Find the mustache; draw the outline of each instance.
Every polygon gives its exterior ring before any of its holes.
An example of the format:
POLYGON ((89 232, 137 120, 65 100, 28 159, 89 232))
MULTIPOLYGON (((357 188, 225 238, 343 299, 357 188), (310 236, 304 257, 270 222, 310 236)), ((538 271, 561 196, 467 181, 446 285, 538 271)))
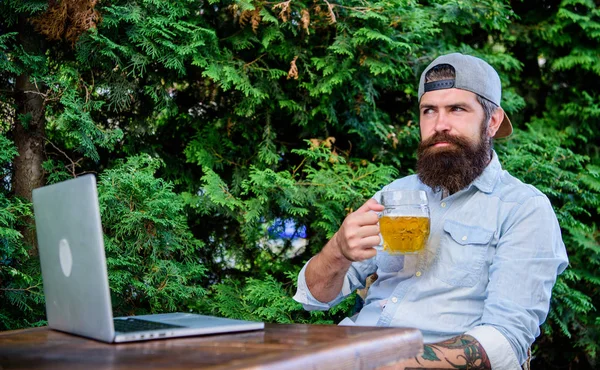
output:
POLYGON ((451 135, 445 132, 438 132, 433 135, 426 140, 421 142, 421 148, 428 148, 438 143, 443 142, 447 142, 455 145, 461 148, 468 147, 469 143, 465 139, 451 135))

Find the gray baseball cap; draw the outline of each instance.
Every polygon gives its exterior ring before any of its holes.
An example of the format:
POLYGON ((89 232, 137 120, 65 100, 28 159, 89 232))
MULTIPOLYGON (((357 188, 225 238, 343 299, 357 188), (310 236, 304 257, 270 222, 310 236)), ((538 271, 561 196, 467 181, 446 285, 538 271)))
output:
MULTIPOLYGON (((435 90, 444 89, 455 88, 469 91, 479 95, 500 107, 501 95, 501 84, 500 79, 496 71, 486 62, 479 58, 473 56, 457 53, 453 53, 438 57, 422 72, 420 79, 418 93, 418 99, 420 100, 424 93, 435 90), (441 64, 450 64, 455 70, 456 75, 454 80, 444 80, 427 83, 425 83, 425 74, 432 68, 441 64)), ((512 125, 508 117, 505 112, 504 118, 494 138, 502 138, 511 135, 513 130, 512 125)))

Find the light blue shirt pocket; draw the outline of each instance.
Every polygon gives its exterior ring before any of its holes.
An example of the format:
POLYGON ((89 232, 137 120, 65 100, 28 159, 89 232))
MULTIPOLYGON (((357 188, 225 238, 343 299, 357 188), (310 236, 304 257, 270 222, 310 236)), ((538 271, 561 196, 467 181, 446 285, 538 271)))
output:
POLYGON ((434 276, 440 280, 450 285, 457 287, 474 287, 478 282, 483 282, 483 272, 487 270, 484 266, 494 231, 477 226, 468 225, 452 220, 445 220, 444 222, 436 264, 434 271, 434 276))

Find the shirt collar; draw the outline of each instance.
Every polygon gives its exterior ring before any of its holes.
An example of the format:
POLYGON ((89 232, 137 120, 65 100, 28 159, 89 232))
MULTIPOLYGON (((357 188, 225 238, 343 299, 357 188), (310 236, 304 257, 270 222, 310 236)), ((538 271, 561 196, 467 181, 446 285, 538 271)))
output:
POLYGON ((492 154, 492 158, 488 166, 484 170, 482 174, 473 181, 472 185, 477 187, 481 191, 485 193, 491 193, 493 190, 499 176, 502 170, 502 167, 500 163, 497 154, 493 149, 492 154))

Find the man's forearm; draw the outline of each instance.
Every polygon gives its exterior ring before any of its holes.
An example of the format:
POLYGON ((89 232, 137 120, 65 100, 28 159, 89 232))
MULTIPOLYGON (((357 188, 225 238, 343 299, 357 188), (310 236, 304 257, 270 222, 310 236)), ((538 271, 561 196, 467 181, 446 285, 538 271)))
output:
POLYGON ((439 343, 429 344, 424 345, 424 350, 423 354, 412 359, 390 366, 386 367, 380 370, 414 370, 427 369, 431 370, 454 369, 491 370, 491 365, 488 357, 485 351, 479 342, 471 336, 463 334, 439 343))
POLYGON ((305 271, 305 277, 307 285, 314 298, 322 302, 328 302, 334 299, 341 291, 346 273, 351 265, 351 261, 347 260, 341 253, 336 253, 336 246, 331 243, 336 243, 336 236, 334 236, 327 244, 320 253, 315 256, 309 263, 305 271))

